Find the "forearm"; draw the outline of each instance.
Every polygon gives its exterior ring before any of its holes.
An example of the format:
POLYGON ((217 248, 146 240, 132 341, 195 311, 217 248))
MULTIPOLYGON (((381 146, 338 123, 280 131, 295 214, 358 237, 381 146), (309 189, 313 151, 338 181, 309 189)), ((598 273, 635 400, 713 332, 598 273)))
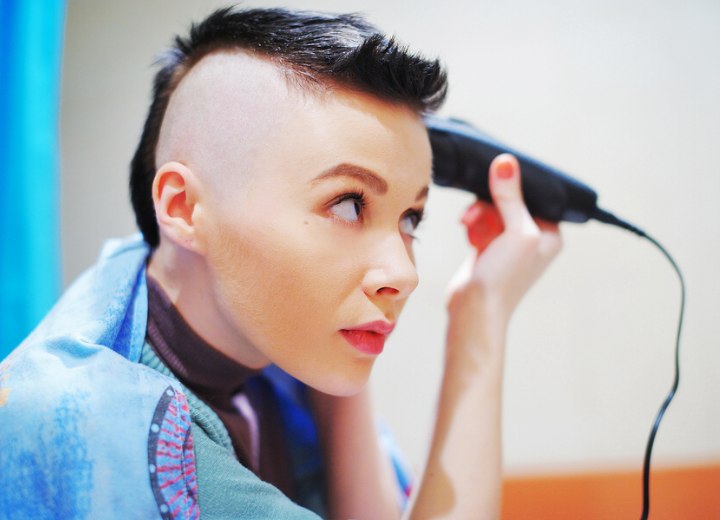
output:
POLYGON ((409 515, 413 519, 459 518, 497 519, 500 513, 501 497, 501 408, 505 339, 508 323, 518 303, 559 251, 562 243, 557 224, 533 220, 523 201, 519 165, 513 156, 502 155, 494 159, 490 167, 489 184, 493 205, 478 201, 464 214, 463 223, 468 227, 468 238, 477 251, 456 275, 451 285, 446 362, 434 434, 423 478, 409 515))
POLYGON ((326 471, 329 500, 329 516, 333 519, 399 519, 400 512, 392 467, 388 458, 380 446, 372 412, 370 393, 367 387, 360 394, 350 397, 335 397, 313 391, 312 399, 326 462, 326 471))
POLYGON ((412 506, 407 516, 412 519, 458 518, 499 519, 501 492, 501 405, 504 341, 504 329, 490 331, 486 326, 482 335, 457 337, 453 334, 458 328, 451 326, 449 330, 445 370, 438 405, 438 412, 432 441, 421 483, 414 497, 412 506))

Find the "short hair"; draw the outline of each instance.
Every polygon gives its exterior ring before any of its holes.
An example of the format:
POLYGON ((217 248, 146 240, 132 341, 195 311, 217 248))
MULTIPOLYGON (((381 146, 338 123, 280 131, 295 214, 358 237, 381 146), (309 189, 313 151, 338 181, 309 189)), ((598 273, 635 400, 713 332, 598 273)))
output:
POLYGON ((159 232, 152 197, 152 185, 156 171, 156 149, 162 123, 171 95, 184 76, 203 57, 217 50, 246 49, 270 59, 286 72, 289 78, 302 86, 338 85, 370 94, 387 101, 404 105, 420 113, 436 110, 443 103, 447 89, 446 72, 438 60, 429 60, 412 53, 356 14, 335 14, 279 9, 241 9, 229 7, 215 11, 198 24, 193 24, 187 37, 176 36, 172 47, 160 55, 156 63, 159 67, 154 79, 153 96, 140 140, 130 166, 130 195, 138 226, 146 242, 152 247, 159 245, 159 232))

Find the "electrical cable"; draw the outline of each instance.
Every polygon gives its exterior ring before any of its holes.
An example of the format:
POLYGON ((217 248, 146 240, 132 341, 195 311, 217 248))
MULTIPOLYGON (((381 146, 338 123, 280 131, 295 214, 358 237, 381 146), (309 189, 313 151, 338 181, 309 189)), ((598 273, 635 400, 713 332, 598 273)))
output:
POLYGON ((645 456, 643 470, 643 508, 641 520, 647 520, 650 506, 649 499, 650 461, 654 442, 660 423, 678 388, 680 376, 679 353, 680 340, 683 322, 685 305, 685 282, 679 267, 666 249, 652 237, 646 234, 644 237, 656 246, 666 257, 672 265, 678 276, 681 287, 681 300, 676 338, 675 353, 675 372, 674 381, 671 389, 660 408, 657 415, 649 436, 645 456))
POLYGON ((632 232, 647 240, 657 247, 670 263, 674 269, 679 279, 681 291, 681 299, 675 345, 675 368, 674 381, 670 391, 660 407, 650 432, 646 447, 643 468, 643 507, 640 520, 647 520, 649 516, 650 504, 650 468, 652 451, 661 420, 674 397, 678 389, 680 376, 679 349, 684 316, 686 297, 686 290, 684 278, 678 265, 668 251, 655 239, 640 229, 605 211, 598 208, 593 218, 608 224, 615 225, 632 232))

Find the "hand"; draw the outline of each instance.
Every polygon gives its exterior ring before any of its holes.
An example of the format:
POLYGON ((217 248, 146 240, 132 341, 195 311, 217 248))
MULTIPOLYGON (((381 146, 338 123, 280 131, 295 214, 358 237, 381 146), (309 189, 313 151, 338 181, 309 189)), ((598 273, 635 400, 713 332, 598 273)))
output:
POLYGON ((562 242, 557 224, 531 218, 523 200, 521 190, 521 172, 517 160, 508 153, 495 158, 490 167, 489 186, 494 204, 478 201, 467 210, 462 220, 467 227, 469 240, 476 250, 453 279, 448 307, 451 315, 467 325, 478 320, 480 312, 506 324, 518 303, 560 250, 562 242))

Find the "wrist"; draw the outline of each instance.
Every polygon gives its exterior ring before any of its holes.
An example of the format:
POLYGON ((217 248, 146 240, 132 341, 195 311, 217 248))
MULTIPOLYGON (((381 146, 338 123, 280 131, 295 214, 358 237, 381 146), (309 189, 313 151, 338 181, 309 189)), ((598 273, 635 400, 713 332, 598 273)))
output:
POLYGON ((499 296, 492 297, 486 294, 481 294, 471 291, 461 291, 453 293, 448 302, 447 308, 448 314, 448 341, 455 343, 495 343, 504 341, 512 312, 507 307, 503 299, 499 296))

